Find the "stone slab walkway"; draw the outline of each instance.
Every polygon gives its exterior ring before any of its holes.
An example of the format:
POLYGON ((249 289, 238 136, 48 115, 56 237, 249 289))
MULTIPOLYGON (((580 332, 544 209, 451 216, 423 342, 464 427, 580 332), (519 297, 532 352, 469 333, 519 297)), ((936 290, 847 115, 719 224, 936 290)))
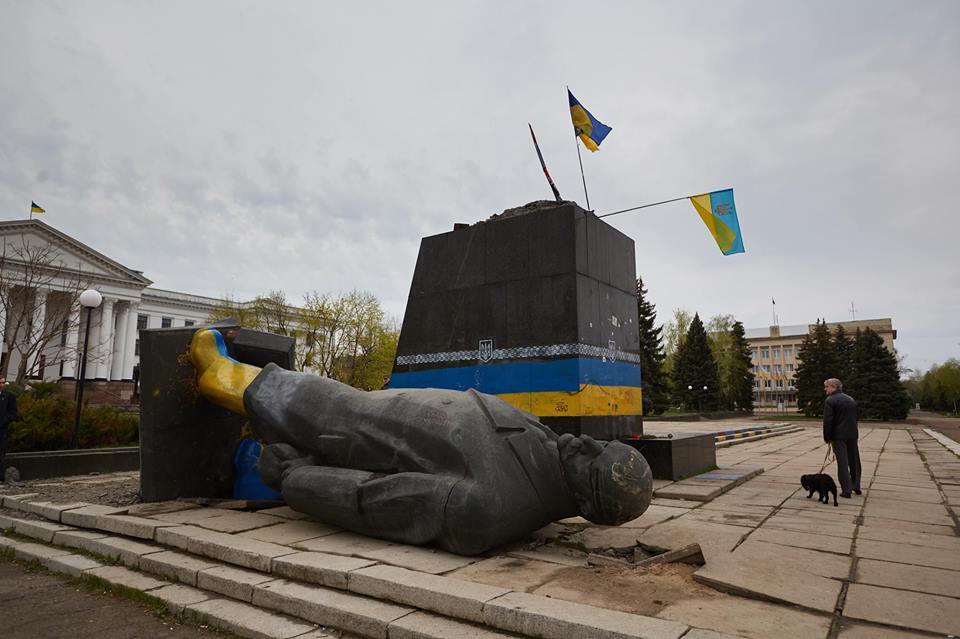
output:
MULTIPOLYGON (((92 548, 115 546, 117 555, 133 560, 157 552, 145 565, 178 581, 249 601, 255 597, 296 599, 297 590, 268 584, 279 577, 349 592, 352 583, 366 595, 478 623, 496 622, 500 631, 566 637, 575 626, 590 636, 698 636, 710 631, 729 637, 850 637, 939 636, 960 630, 960 546, 957 510, 960 503, 960 459, 919 427, 869 425, 861 428, 864 494, 832 506, 809 500, 799 486, 799 475, 819 470, 825 450, 818 427, 718 450, 719 475, 700 482, 745 478, 723 494, 701 500, 657 497, 643 517, 618 527, 595 526, 577 517, 538 530, 527 542, 479 557, 466 557, 367 538, 307 519, 285 507, 251 513, 173 504, 128 510, 4 499, 5 506, 58 520, 44 524, 17 524, 37 537, 92 548), (702 546, 707 565, 641 570, 611 562, 610 566, 589 565, 586 554, 600 552, 612 556, 675 548, 695 542, 702 546), (601 619, 627 613, 620 626, 587 631, 583 619, 601 619), (92 527, 100 532, 61 530, 63 524, 92 527), (573 610, 588 616, 564 620, 573 610), (682 626, 656 625, 656 619, 682 626), (555 608, 549 600, 568 602, 555 608)), ((443 617, 411 617, 402 623, 443 623, 443 617)), ((402 615, 387 624, 398 629, 402 615)))

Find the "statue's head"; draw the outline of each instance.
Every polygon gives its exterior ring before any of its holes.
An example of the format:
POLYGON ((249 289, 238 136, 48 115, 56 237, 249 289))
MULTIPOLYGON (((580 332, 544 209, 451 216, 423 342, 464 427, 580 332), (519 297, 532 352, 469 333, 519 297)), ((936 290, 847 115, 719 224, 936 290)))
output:
POLYGON ((633 448, 618 441, 598 442, 585 434, 577 437, 570 434, 560 435, 557 443, 566 482, 576 501, 582 516, 594 523, 604 525, 618 525, 636 518, 646 510, 652 498, 652 475, 646 460, 633 448))

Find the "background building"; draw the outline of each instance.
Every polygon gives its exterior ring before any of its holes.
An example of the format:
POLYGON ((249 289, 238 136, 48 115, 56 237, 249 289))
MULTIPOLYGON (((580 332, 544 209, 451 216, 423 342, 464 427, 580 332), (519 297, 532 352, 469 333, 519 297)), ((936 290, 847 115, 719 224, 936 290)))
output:
MULTIPOLYGON (((753 371, 755 375, 754 396, 755 407, 759 409, 776 409, 782 404, 784 409, 796 408, 797 404, 794 376, 798 362, 797 355, 805 335, 812 331, 815 325, 791 325, 746 329, 746 337, 751 349, 753 371)), ((851 338, 860 329, 869 328, 879 334, 889 352, 895 353, 894 341, 897 335, 890 318, 882 318, 826 323, 831 332, 841 325, 851 338)))
POLYGON ((90 333, 86 379, 101 382, 99 391, 114 395, 114 400, 129 399, 133 389, 134 368, 139 362, 138 330, 145 328, 189 326, 204 323, 223 300, 155 288, 143 272, 127 267, 43 222, 35 220, 0 221, 0 335, 3 343, 0 352, 0 370, 12 381, 22 372, 27 379, 76 380, 87 311, 80 308, 76 296, 87 288, 95 288, 103 295, 103 303, 90 315, 90 333))

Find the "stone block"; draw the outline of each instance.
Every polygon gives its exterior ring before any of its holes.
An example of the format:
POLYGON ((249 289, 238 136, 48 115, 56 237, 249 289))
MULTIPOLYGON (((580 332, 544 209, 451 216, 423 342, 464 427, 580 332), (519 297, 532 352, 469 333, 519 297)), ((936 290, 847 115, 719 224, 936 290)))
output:
POLYGON ((145 555, 140 558, 140 569, 162 577, 172 579, 191 586, 197 586, 197 572, 214 567, 218 564, 203 559, 172 551, 164 551, 145 555))
POLYGON ((13 519, 13 529, 19 534, 39 540, 46 543, 51 543, 55 533, 62 531, 69 531, 74 529, 70 527, 45 521, 13 519))
POLYGON ((281 523, 251 530, 241 533, 241 536, 282 545, 288 545, 340 532, 341 529, 330 525, 309 521, 298 520, 281 523))
POLYGON ((374 561, 365 559, 307 551, 287 555, 273 559, 271 566, 271 570, 275 575, 297 580, 333 587, 346 590, 348 586, 348 572, 374 565, 374 561))
MULTIPOLYGON (((727 635, 747 637, 754 639, 783 638, 796 639, 823 639, 828 636, 831 625, 831 617, 801 610, 795 607, 737 597, 723 597, 710 596, 682 600, 667 606, 656 615, 661 618, 679 621, 727 635)), ((684 638, 697 637, 698 628, 693 628, 684 638)))
POLYGON ((39 497, 39 493, 22 493, 24 494, 11 495, 7 495, 0 498, 3 507, 12 510, 23 510, 23 503, 31 499, 39 497))
POLYGON ((479 557, 466 557, 439 550, 424 547, 395 544, 388 547, 363 553, 361 556, 381 562, 427 573, 440 574, 457 569, 478 561, 479 557))
POLYGON ((803 548, 846 555, 850 554, 853 539, 804 532, 781 530, 764 526, 758 529, 750 536, 751 540, 768 542, 798 548, 803 548))
POLYGON ((366 557, 371 552, 388 548, 395 545, 391 542, 345 531, 292 544, 301 549, 326 553, 366 557))
POLYGON ((94 528, 130 537, 134 537, 142 539, 153 540, 155 536, 155 532, 158 528, 177 525, 166 522, 158 521, 154 519, 118 514, 112 515, 103 515, 95 518, 94 528))
POLYGON ((44 545, 26 542, 21 542, 13 547, 16 558, 25 561, 37 560, 43 563, 49 558, 67 555, 71 555, 71 551, 44 545))
POLYGON ((313 625, 278 614, 259 609, 251 605, 225 599, 209 599, 209 600, 189 605, 184 608, 184 615, 188 617, 231 632, 249 639, 291 639, 302 636, 315 630, 313 625))
POLYGON ((494 557, 483 560, 447 574, 451 577, 505 588, 516 591, 524 591, 531 590, 556 577, 569 567, 564 564, 514 557, 494 557))
POLYGON ((389 625, 389 639, 511 639, 515 635, 509 635, 487 628, 477 626, 424 612, 414 612, 395 621, 389 625))
POLYGON ((71 529, 62 531, 55 532, 52 542, 54 545, 75 548, 85 549, 83 544, 88 541, 96 539, 103 539, 107 537, 105 533, 83 530, 71 529))
POLYGON ((74 554, 67 554, 48 558, 42 563, 50 570, 76 577, 80 576, 85 571, 104 566, 101 563, 85 556, 74 554))
POLYGON ((195 524, 201 520, 222 515, 224 511, 221 509, 206 507, 199 507, 191 509, 182 509, 177 511, 161 513, 151 516, 152 518, 166 522, 184 524, 195 524))
POLYGON ((512 592, 486 603, 484 607, 484 621, 488 626, 532 637, 562 637, 566 639, 623 639, 641 637, 648 639, 679 639, 690 628, 685 624, 612 610, 603 609, 532 594, 512 592))
POLYGON ((270 572, 271 562, 273 558, 297 552, 288 547, 220 532, 189 526, 168 527, 157 530, 157 542, 184 550, 193 554, 265 572, 270 572))
POLYGON ((61 523, 84 528, 96 528, 96 522, 97 518, 104 515, 115 514, 126 512, 126 508, 122 508, 99 505, 91 505, 80 508, 68 510, 61 513, 61 523))
POLYGON ((221 510, 217 515, 201 519, 195 522, 195 525, 217 531, 229 533, 237 533, 285 522, 282 518, 256 513, 239 511, 221 510))
POLYGON ((331 626, 367 637, 386 639, 388 624, 412 612, 412 608, 392 604, 319 586, 310 586, 279 579, 255 587, 252 601, 254 605, 275 610, 325 626, 331 626))
POLYGON ((947 551, 941 548, 910 545, 864 539, 858 539, 856 552, 859 557, 915 565, 943 568, 960 572, 960 553, 947 551))
POLYGON ((228 596, 232 598, 248 602, 252 600, 254 586, 274 580, 273 575, 227 566, 219 566, 197 572, 197 587, 228 596))
POLYGON ((174 585, 168 585, 154 590, 150 592, 150 596, 155 597, 163 601, 169 611, 175 615, 181 615, 184 611, 185 607, 191 605, 206 601, 211 598, 205 593, 192 587, 176 584, 174 585))
POLYGON ((911 629, 943 634, 955 633, 960 619, 960 599, 860 584, 850 584, 847 594, 844 609, 845 617, 911 629))
POLYGON ((861 583, 926 593, 955 597, 960 595, 960 572, 924 566, 917 566, 867 559, 859 559, 857 570, 856 581, 861 583))
POLYGON ((47 501, 35 502, 22 502, 22 510, 36 514, 54 522, 61 522, 61 512, 91 505, 85 502, 79 502, 60 504, 47 501))
POLYGON ((168 585, 168 583, 119 566, 105 566, 100 568, 96 568, 86 571, 86 575, 97 577, 111 584, 123 586, 146 592, 152 590, 168 585))
POLYGON ((79 542, 77 547, 116 560, 123 564, 132 568, 139 568, 141 558, 152 553, 161 552, 163 548, 121 537, 104 537, 100 539, 93 539, 79 542))
POLYGON ((508 589, 447 577, 418 572, 394 566, 378 565, 353 571, 349 575, 349 589, 353 592, 427 610, 451 617, 483 623, 483 606, 485 602, 508 593, 508 589))
POLYGON ((745 596, 797 605, 816 610, 833 613, 841 587, 840 580, 849 576, 850 557, 795 548, 759 541, 748 540, 734 552, 711 559, 693 575, 695 580, 722 591, 745 596))
POLYGON ((309 515, 294 510, 288 506, 282 506, 273 508, 261 510, 260 513, 286 518, 286 519, 297 520, 307 519, 309 515))

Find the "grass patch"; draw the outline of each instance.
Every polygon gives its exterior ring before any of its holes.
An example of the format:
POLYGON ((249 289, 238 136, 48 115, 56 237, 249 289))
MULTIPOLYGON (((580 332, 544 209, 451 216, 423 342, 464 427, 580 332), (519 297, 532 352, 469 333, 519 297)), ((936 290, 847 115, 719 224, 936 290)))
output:
POLYGON ((107 592, 142 605, 152 614, 163 619, 168 613, 166 605, 163 601, 144 592, 131 587, 118 584, 113 584, 100 577, 92 575, 82 575, 78 577, 71 577, 67 580, 76 585, 80 585, 90 590, 96 590, 102 592, 107 592))

